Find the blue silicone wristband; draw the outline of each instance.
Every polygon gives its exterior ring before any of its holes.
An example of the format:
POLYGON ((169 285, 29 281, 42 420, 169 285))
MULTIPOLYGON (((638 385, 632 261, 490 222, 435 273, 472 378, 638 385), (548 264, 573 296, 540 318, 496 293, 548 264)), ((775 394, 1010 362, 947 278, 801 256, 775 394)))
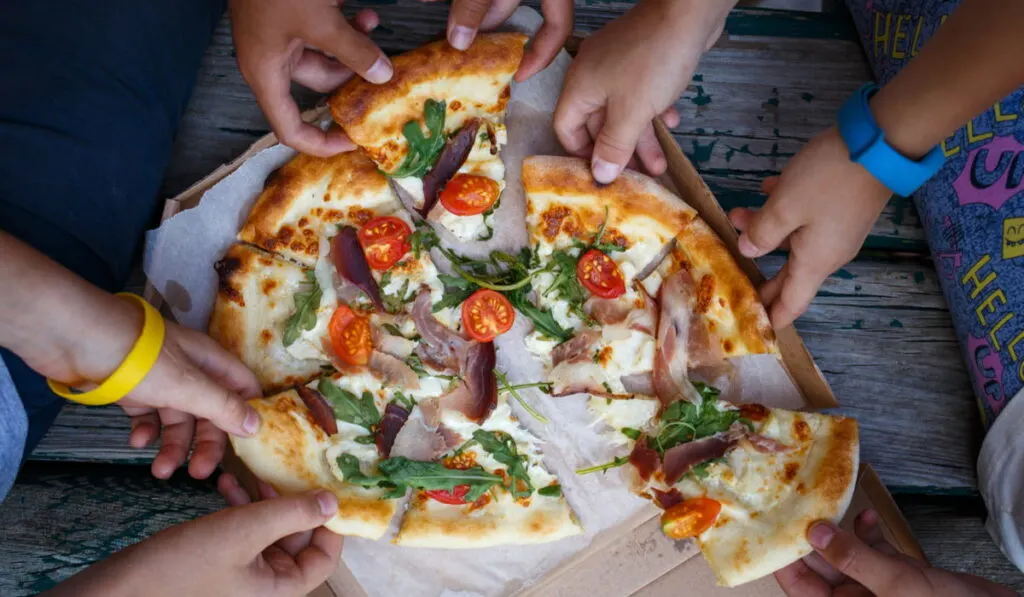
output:
POLYGON ((840 108, 837 119, 838 129, 850 152, 850 160, 859 164, 897 195, 909 196, 940 170, 946 160, 944 154, 938 145, 919 161, 912 160, 899 153, 886 142, 884 132, 880 129, 869 108, 868 101, 878 90, 877 84, 868 83, 859 88, 840 108))

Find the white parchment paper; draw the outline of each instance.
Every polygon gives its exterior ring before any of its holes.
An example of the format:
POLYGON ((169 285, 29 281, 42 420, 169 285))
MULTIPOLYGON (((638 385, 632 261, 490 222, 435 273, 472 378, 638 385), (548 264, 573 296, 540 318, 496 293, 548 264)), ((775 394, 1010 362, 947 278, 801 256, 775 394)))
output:
MULTIPOLYGON (((535 581, 570 556, 587 546, 595 534, 623 521, 648 504, 626 491, 618 471, 581 476, 573 474, 576 468, 610 460, 627 449, 610 447, 587 411, 585 397, 552 398, 530 389, 521 394, 549 420, 545 425, 532 418, 513 401, 512 406, 519 420, 542 440, 546 466, 559 477, 565 493, 586 531, 584 535, 549 544, 472 550, 400 548, 384 540, 377 542, 352 537, 346 541, 342 559, 370 595, 432 596, 459 597, 507 595, 535 581)), ((204 194, 200 205, 174 216, 148 234, 144 267, 146 275, 167 301, 175 317, 185 326, 204 331, 218 287, 213 265, 232 244, 268 174, 295 156, 294 150, 278 145, 260 152, 204 194)), ((571 57, 563 50, 550 67, 522 84, 513 84, 507 116, 509 142, 503 152, 508 185, 495 218, 500 224, 491 243, 462 246, 461 253, 479 256, 494 248, 515 249, 526 243, 525 204, 519 179, 521 160, 528 155, 563 154, 551 127, 552 116, 571 57)), ((498 339, 498 362, 513 383, 538 381, 542 366, 522 349, 528 324, 520 317, 512 331, 498 339)), ((541 26, 541 16, 532 9, 520 7, 505 26, 532 34, 541 26)))

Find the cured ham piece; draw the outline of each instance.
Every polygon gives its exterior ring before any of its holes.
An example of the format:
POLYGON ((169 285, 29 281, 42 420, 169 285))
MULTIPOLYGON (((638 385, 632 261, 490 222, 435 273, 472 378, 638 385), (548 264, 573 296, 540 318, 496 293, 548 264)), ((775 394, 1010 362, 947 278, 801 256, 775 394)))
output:
POLYGON ((621 377, 621 382, 626 392, 630 394, 638 394, 648 396, 655 396, 655 391, 652 372, 649 371, 633 374, 621 377))
POLYGON ((630 301, 617 298, 604 298, 596 296, 592 296, 584 302, 583 308, 585 312, 597 322, 604 325, 614 325, 624 322, 633 310, 634 306, 630 301))
POLYGON ((494 371, 496 363, 496 354, 493 343, 473 343, 467 352, 466 362, 461 370, 462 380, 455 388, 439 398, 439 405, 442 410, 457 410, 474 422, 482 423, 497 405, 497 381, 494 371))
POLYGON ((409 390, 415 390, 419 388, 419 377, 411 367, 402 360, 390 354, 375 349, 371 354, 368 364, 369 369, 382 377, 385 383, 409 390))
POLYGON ((734 438, 728 432, 681 444, 665 451, 662 466, 665 483, 671 486, 678 482, 680 478, 696 466, 708 460, 722 457, 738 440, 734 438))
POLYGON ((673 488, 666 492, 661 491, 652 487, 650 491, 656 504, 663 509, 667 509, 683 501, 684 497, 677 489, 673 488))
POLYGON ((424 362, 439 370, 455 373, 460 370, 460 366, 466 359, 472 341, 468 340, 446 327, 433 316, 431 299, 429 291, 424 289, 418 294, 413 306, 412 313, 416 328, 423 340, 417 348, 416 353, 424 362))
POLYGON ((321 393, 316 390, 300 384, 295 387, 296 391, 318 425, 330 436, 338 433, 337 424, 333 409, 329 404, 321 393))
POLYGON ((551 370, 548 379, 552 384, 551 396, 565 396, 585 392, 595 395, 607 395, 612 394, 601 381, 606 378, 604 371, 600 365, 594 363, 590 360, 582 360, 575 362, 562 362, 551 370))
POLYGON ((405 409, 394 403, 390 403, 386 406, 384 414, 378 427, 375 433, 375 442, 381 457, 385 458, 389 457, 397 436, 409 417, 410 413, 405 409))
POLYGON ((636 470, 641 479, 646 482, 650 479, 653 474, 661 468, 661 461, 657 452, 648 446, 646 436, 642 436, 635 444, 629 456, 629 462, 636 470))
POLYGON ((432 461, 454 448, 461 442, 461 438, 441 427, 429 423, 422 411, 423 402, 420 402, 420 413, 414 412, 401 428, 394 440, 390 453, 392 457, 402 456, 411 460, 426 461, 432 461))
POLYGON ((371 299, 378 310, 383 310, 378 284, 373 277, 368 263, 358 240, 356 228, 349 226, 343 226, 331 241, 330 255, 339 276, 365 292, 371 299))
POLYGON ((653 375, 653 384, 658 397, 665 406, 679 400, 686 400, 697 404, 702 400, 688 379, 688 341, 691 325, 697 324, 693 317, 694 291, 693 280, 685 270, 679 270, 664 281, 661 286, 659 301, 660 310, 657 331, 653 375))
POLYGON ((471 119, 448 140, 433 168, 423 178, 424 203, 418 213, 426 218, 437 203, 440 193, 448 182, 464 164, 474 145, 480 125, 480 119, 471 119))
POLYGON ((568 363, 572 363, 590 359, 593 351, 591 347, 601 339, 601 333, 597 330, 584 330, 577 334, 572 338, 554 347, 551 353, 552 359, 552 364, 556 366, 563 362, 568 363))
POLYGON ((792 446, 784 444, 772 438, 767 437, 748 431, 744 435, 743 441, 749 442, 755 451, 762 453, 779 453, 786 452, 792 449, 792 446))

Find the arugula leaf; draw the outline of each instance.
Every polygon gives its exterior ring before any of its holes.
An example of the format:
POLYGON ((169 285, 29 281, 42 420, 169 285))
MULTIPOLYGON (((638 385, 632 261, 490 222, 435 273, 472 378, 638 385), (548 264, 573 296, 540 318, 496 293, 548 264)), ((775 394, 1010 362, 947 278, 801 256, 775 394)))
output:
POLYGON ((331 383, 325 378, 321 378, 316 389, 330 402, 337 419, 358 425, 372 431, 379 423, 381 418, 373 397, 369 392, 363 392, 361 398, 357 398, 354 394, 331 383))
POLYGON ((610 385, 607 381, 602 381, 602 385, 606 392, 611 393, 609 394, 613 393, 613 391, 610 385))
POLYGON ((410 487, 427 490, 444 490, 451 491, 455 486, 467 485, 471 488, 465 498, 468 503, 478 499, 491 488, 502 483, 502 477, 486 472, 482 467, 476 466, 463 470, 446 468, 439 463, 409 460, 403 457, 393 457, 381 461, 378 466, 382 474, 397 487, 410 487))
POLYGON ((585 468, 577 469, 576 474, 580 475, 609 470, 610 469, 625 465, 629 460, 629 456, 619 456, 610 462, 585 468))
POLYGON ((561 486, 558 484, 554 484, 538 489, 537 492, 539 495, 547 497, 559 497, 563 494, 561 486))
POLYGON ((421 378, 430 375, 426 370, 420 357, 415 354, 411 354, 405 359, 405 363, 421 378))
POLYGON ((367 444, 375 444, 375 439, 373 435, 362 435, 357 437, 352 440, 357 443, 366 445, 367 444))
POLYGON ((424 106, 424 121, 430 136, 425 138, 421 125, 415 119, 406 123, 403 128, 403 134, 408 142, 408 152, 402 164, 393 172, 389 174, 392 178, 413 177, 421 178, 429 172, 438 158, 446 142, 444 131, 446 108, 445 102, 427 99, 424 106))
POLYGON ((528 285, 515 291, 503 293, 513 306, 523 315, 531 320, 537 330, 545 337, 556 339, 561 342, 567 341, 573 337, 572 331, 564 329, 555 319, 549 309, 538 307, 527 297, 532 287, 528 285))
POLYGON ((309 331, 315 327, 317 320, 317 311, 320 305, 322 293, 313 270, 306 270, 306 282, 311 288, 297 292, 293 296, 295 311, 286 321, 282 341, 284 346, 289 346, 295 342, 303 331, 309 331))
POLYGON ((546 387, 550 388, 551 384, 543 382, 535 384, 523 384, 520 386, 514 386, 509 383, 505 374, 497 369, 493 369, 499 383, 498 391, 509 391, 526 412, 542 423, 547 424, 549 420, 533 408, 517 391, 519 388, 534 387, 546 387))
POLYGON ((439 274, 438 277, 444 285, 444 294, 441 300, 436 303, 432 306, 432 312, 436 313, 446 308, 459 306, 474 292, 478 289, 478 286, 460 277, 443 274, 439 274))
POLYGON ((519 455, 514 439, 504 432, 493 432, 479 429, 473 432, 473 439, 496 460, 506 466, 509 479, 509 492, 516 498, 527 498, 533 493, 533 487, 530 481, 527 470, 528 461, 525 455, 519 455))
POLYGON ((666 408, 661 417, 661 431, 654 439, 653 447, 661 453, 677 445, 726 431, 737 421, 744 422, 740 410, 720 410, 716 407, 718 390, 703 384, 695 383, 694 385, 704 398, 699 405, 685 401, 678 401, 671 404, 666 408))
POLYGON ((411 413, 417 403, 413 398, 400 391, 396 391, 393 398, 392 402, 396 403, 405 410, 411 413))
POLYGON ((381 475, 367 475, 361 472, 358 459, 354 455, 348 454, 341 454, 337 459, 338 467, 342 474, 346 483, 358 485, 369 488, 376 487, 388 482, 387 476, 381 475))
POLYGON ((554 274, 553 282, 543 291, 544 296, 554 295, 554 297, 568 303, 570 312, 575 314, 588 325, 594 323, 591 317, 584 311, 583 306, 589 295, 580 282, 577 273, 577 267, 579 255, 575 255, 566 250, 562 249, 553 251, 550 262, 540 271, 547 271, 554 274))
POLYGON ((404 336, 400 330, 397 326, 391 323, 383 323, 382 325, 383 329, 393 336, 404 337, 404 336))
POLYGON ((381 290, 380 295, 382 303, 386 312, 390 314, 395 314, 400 312, 405 305, 411 302, 415 299, 415 292, 410 293, 409 288, 410 280, 406 278, 396 294, 388 294, 382 290, 390 280, 390 272, 386 272, 382 277, 380 286, 381 290))
POLYGON ((639 430, 634 428, 624 427, 620 429, 621 433, 630 439, 634 440, 638 440, 643 433, 639 430))
POLYGON ((424 221, 416 222, 416 228, 409 238, 411 249, 414 258, 419 259, 421 255, 439 244, 439 238, 433 228, 424 221))

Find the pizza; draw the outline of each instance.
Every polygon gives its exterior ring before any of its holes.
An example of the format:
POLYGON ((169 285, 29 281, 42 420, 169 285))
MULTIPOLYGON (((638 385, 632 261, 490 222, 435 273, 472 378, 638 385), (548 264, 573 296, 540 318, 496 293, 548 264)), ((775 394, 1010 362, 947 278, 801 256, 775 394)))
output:
POLYGON ((579 476, 621 470, 624 488, 663 507, 662 526, 669 538, 696 540, 722 585, 733 586, 768 574, 812 551, 804 536, 812 520, 841 518, 851 498, 858 464, 858 432, 853 419, 790 411, 749 402, 750 361, 781 363, 776 339, 758 295, 723 243, 690 206, 649 177, 628 170, 611 185, 596 185, 584 159, 536 155, 523 160, 515 193, 510 192, 501 153, 505 142, 504 111, 526 38, 518 34, 486 34, 464 53, 438 42, 394 58, 393 81, 380 86, 353 79, 330 98, 332 116, 361 149, 330 158, 296 157, 269 177, 232 246, 216 267, 220 282, 209 333, 256 372, 266 396, 252 400, 264 423, 255 438, 230 438, 235 451, 254 473, 283 493, 326 487, 339 497, 339 510, 326 526, 337 532, 414 547, 470 548, 555 541, 584 532, 559 479, 545 463, 545 443, 514 416, 509 395, 532 417, 538 413, 516 388, 541 387, 555 406, 582 398, 613 458, 575 471, 579 476), (521 226, 529 242, 515 251, 494 248, 474 258, 463 248, 487 240, 494 228, 493 211, 501 200, 525 202, 521 226), (518 321, 529 329, 522 343, 501 343, 502 351, 541 363, 541 378, 516 386, 498 365, 496 344, 518 321))

